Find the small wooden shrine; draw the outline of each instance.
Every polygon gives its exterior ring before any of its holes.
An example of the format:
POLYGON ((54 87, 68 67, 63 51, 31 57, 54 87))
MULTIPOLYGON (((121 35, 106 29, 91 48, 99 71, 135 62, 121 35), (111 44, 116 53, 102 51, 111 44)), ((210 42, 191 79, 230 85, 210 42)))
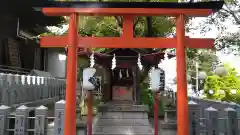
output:
MULTIPOLYGON (((108 51, 101 53, 94 53, 95 63, 101 66, 106 69, 107 75, 106 73, 108 79, 106 81, 102 81, 103 90, 102 91, 103 95, 102 97, 104 102, 125 103, 140 104, 140 82, 147 76, 149 71, 151 67, 156 67, 159 63, 164 57, 165 53, 163 52, 155 51, 151 49, 125 49, 121 48, 119 49, 111 49, 108 51), (116 61, 116 66, 112 67, 113 62, 114 58, 116 61), (142 69, 138 68, 142 65, 142 69)), ((92 55, 89 53, 79 53, 79 57, 87 56, 92 55)), ((168 58, 174 57, 176 55, 168 54, 168 58)))
MULTIPOLYGON (((129 49, 120 48, 116 49, 109 49, 110 51, 99 53, 79 53, 80 57, 86 57, 90 56, 90 60, 94 56, 96 65, 100 66, 106 70, 104 75, 105 80, 100 82, 104 83, 100 86, 103 87, 102 94, 102 99, 104 103, 99 105, 98 108, 97 122, 92 124, 93 128, 90 132, 92 135, 107 134, 122 135, 129 134, 125 132, 131 132, 135 134, 153 135, 153 129, 148 119, 148 113, 149 109, 147 105, 140 105, 140 90, 141 92, 140 84, 148 75, 149 70, 153 67, 157 67, 160 61, 166 57, 170 58, 176 56, 172 54, 166 54, 158 50, 146 49, 129 49), (138 121, 139 123, 133 122, 138 121)), ((98 70, 97 66, 93 68, 95 68, 98 70)), ((90 108, 92 107, 88 106, 90 108)))

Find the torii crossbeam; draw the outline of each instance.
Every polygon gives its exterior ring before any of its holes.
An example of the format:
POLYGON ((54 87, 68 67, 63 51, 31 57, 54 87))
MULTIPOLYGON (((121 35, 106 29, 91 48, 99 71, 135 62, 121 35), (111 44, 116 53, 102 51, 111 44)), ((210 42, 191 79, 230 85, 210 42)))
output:
MULTIPOLYGON (((184 20, 186 16, 199 17, 207 16, 220 9, 221 9, 224 3, 223 1, 214 1, 212 2, 182 3, 170 3, 166 2, 162 3, 156 2, 151 3, 133 2, 114 2, 100 2, 102 3, 94 2, 53 2, 49 5, 35 6, 42 8, 42 12, 47 15, 54 16, 70 16, 69 27, 69 31, 67 36, 57 36, 41 37, 40 40, 41 47, 66 47, 68 44, 67 77, 65 125, 64 132, 65 135, 76 135, 76 74, 77 48, 80 47, 95 48, 99 47, 106 48, 176 48, 177 68, 177 135, 189 135, 188 108, 186 69, 186 57, 185 48, 213 48, 214 39, 202 39, 185 37, 185 31, 184 20), (123 35, 120 37, 82 37, 78 35, 77 27, 78 15, 83 15, 118 16, 123 16, 123 35), (161 16, 159 15, 168 16, 172 16, 176 17, 176 37, 172 38, 137 38, 133 36, 133 18, 136 16, 161 16)), ((92 128, 90 124, 88 128, 92 128)))

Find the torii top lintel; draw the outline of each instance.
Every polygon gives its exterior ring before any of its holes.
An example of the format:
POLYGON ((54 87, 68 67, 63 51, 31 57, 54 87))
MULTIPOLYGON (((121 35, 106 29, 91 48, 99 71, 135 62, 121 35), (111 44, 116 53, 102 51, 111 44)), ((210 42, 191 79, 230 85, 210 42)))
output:
POLYGON ((108 16, 115 15, 113 16, 120 15, 124 15, 145 16, 157 16, 161 15, 170 16, 175 16, 181 14, 183 14, 187 16, 207 16, 220 9, 221 9, 224 3, 223 1, 200 2, 192 3, 187 3, 165 2, 75 2, 77 1, 69 2, 58 2, 54 1, 46 5, 38 5, 34 7, 42 8, 42 10, 46 15, 55 16, 66 16, 72 13, 77 13, 81 15, 105 15, 103 16, 110 15, 108 16))

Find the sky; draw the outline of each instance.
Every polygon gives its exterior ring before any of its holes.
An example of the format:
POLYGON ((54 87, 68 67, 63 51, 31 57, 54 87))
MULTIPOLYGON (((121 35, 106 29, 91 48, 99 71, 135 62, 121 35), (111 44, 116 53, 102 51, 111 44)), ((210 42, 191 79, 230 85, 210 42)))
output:
MULTIPOLYGON (((239 73, 240 73, 240 64, 239 59, 240 61, 240 56, 237 56, 231 53, 232 54, 227 54, 223 52, 217 52, 217 56, 220 58, 218 59, 224 63, 227 63, 231 65, 231 67, 236 68, 239 73)), ((193 38, 202 38, 206 37, 207 38, 211 38, 215 39, 218 35, 219 32, 218 31, 214 26, 211 26, 212 30, 206 33, 203 34, 205 35, 200 34, 200 32, 198 31, 191 31, 193 32, 186 34, 193 38)), ((235 25, 232 25, 232 21, 227 21, 225 25, 228 27, 226 31, 235 32, 239 31, 239 27, 235 25)), ((206 19, 207 18, 203 18, 199 17, 193 20, 193 27, 194 27, 200 24, 200 22, 206 19)))

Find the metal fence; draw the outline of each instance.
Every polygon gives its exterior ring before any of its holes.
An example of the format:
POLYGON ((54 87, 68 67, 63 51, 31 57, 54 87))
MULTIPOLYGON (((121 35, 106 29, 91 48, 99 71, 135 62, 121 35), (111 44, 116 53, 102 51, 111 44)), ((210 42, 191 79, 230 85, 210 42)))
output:
POLYGON ((0 104, 2 105, 6 105, 12 107, 16 107, 20 105, 36 106, 40 105, 44 105, 49 103, 53 103, 61 99, 64 99, 66 83, 65 80, 61 79, 48 78, 36 76, 29 76, 14 74, 8 74, 0 73, 0 104))
MULTIPOLYGON (((190 135, 239 135, 240 131, 239 133, 240 128, 239 127, 240 123, 240 119, 237 115, 237 111, 233 108, 228 107, 223 110, 223 112, 221 112, 217 109, 214 108, 210 106, 210 107, 204 109, 204 113, 203 118, 200 114, 200 111, 201 105, 193 101, 189 101, 189 129, 190 135), (225 114, 221 117, 220 118, 220 113, 221 113, 225 114)), ((176 124, 176 110, 172 109, 173 110, 165 110, 165 124, 176 124)))

